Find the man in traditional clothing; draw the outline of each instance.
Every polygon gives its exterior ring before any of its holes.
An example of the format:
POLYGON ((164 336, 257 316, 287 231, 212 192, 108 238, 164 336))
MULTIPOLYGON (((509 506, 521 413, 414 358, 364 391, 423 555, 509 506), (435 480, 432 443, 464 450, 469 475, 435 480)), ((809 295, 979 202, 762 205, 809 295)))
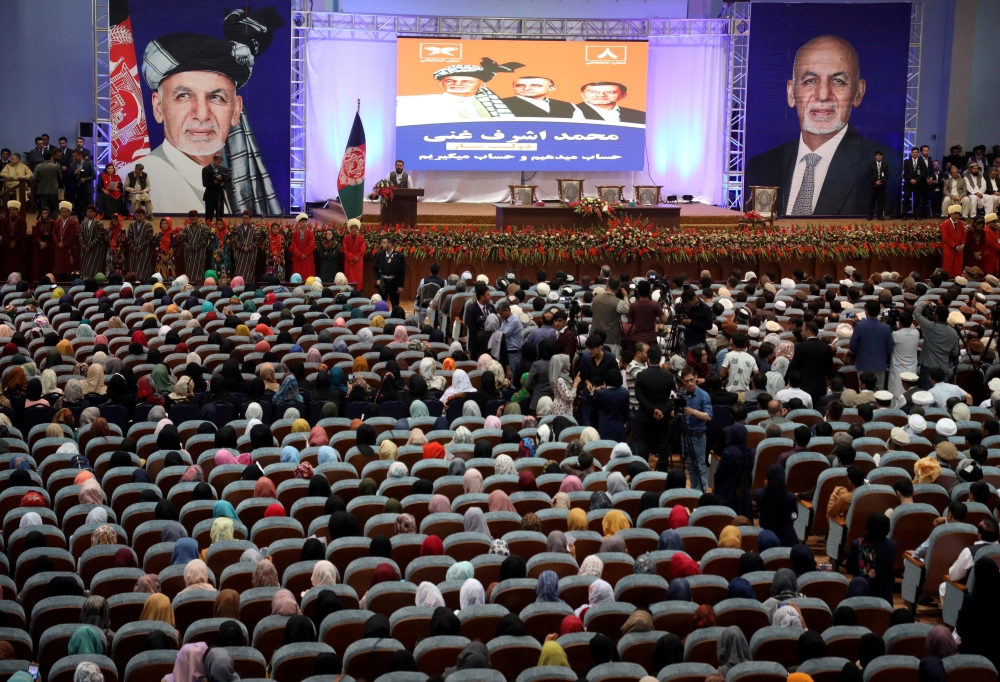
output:
POLYGON ((27 244, 27 226, 25 217, 20 213, 21 205, 19 201, 12 199, 7 202, 8 215, 0 224, 0 261, 3 265, 3 272, 9 274, 13 272, 26 272, 28 263, 24 260, 27 244))
POLYGON ((140 163, 135 165, 135 169, 127 174, 125 187, 130 201, 133 208, 141 204, 146 210, 147 218, 153 218, 152 202, 150 196, 151 186, 149 176, 145 173, 143 164, 140 163))
POLYGON ((380 251, 375 256, 374 273, 376 281, 376 285, 380 290, 380 294, 384 300, 391 301, 391 305, 395 307, 399 305, 399 296, 403 289, 405 282, 405 259, 402 253, 395 251, 395 239, 391 235, 382 238, 380 251))
POLYGON ((55 222, 53 230, 53 236, 55 244, 54 273, 58 278, 64 280, 79 267, 79 243, 80 225, 76 217, 72 215, 73 205, 67 201, 61 201, 59 205, 59 217, 55 222))
POLYGON ((344 273, 349 283, 354 283, 358 290, 363 290, 364 257, 367 250, 367 246, 364 238, 360 233, 361 221, 355 218, 348 220, 348 233, 344 235, 342 242, 342 250, 344 257, 344 273))
POLYGON ((296 216, 297 228, 293 231, 291 243, 292 259, 291 270, 292 274, 298 273, 304 282, 308 277, 315 276, 314 253, 316 249, 316 243, 313 231, 308 225, 308 215, 301 213, 296 216))
POLYGON ((105 240, 105 229, 102 223, 96 218, 97 212, 96 206, 92 204, 87 206, 84 219, 80 226, 80 244, 81 248, 80 269, 81 276, 85 279, 94 277, 106 265, 105 240))
POLYGON ((256 226, 252 224, 250 210, 244 210, 241 217, 241 222, 233 229, 233 244, 235 256, 235 262, 234 275, 242 277, 247 282, 255 281, 255 276, 257 252, 257 243, 258 231, 256 226))
POLYGON ((207 249, 212 235, 208 227, 200 222, 200 218, 197 211, 189 211, 190 224, 183 232, 180 240, 184 245, 184 257, 185 271, 192 283, 203 280, 207 264, 207 249))
POLYGON ((982 269, 983 263, 983 252, 985 244, 985 224, 983 218, 975 218, 972 222, 972 229, 968 230, 966 234, 963 263, 964 268, 977 267, 982 269))
POLYGON ((953 277, 961 274, 965 247, 965 227, 959 216, 962 211, 962 206, 958 204, 953 204, 948 208, 949 218, 942 223, 940 227, 941 237, 943 244, 942 268, 947 271, 948 275, 953 277))
POLYGON ((998 226, 997 217, 997 213, 991 213, 985 216, 984 240, 983 251, 983 261, 982 268, 985 275, 997 275, 998 259, 1000 256, 1000 234, 997 230, 998 226))
POLYGON ((432 76, 437 80, 442 91, 438 94, 403 96, 397 98, 396 125, 403 126, 500 118, 513 119, 514 115, 506 103, 486 85, 497 73, 510 73, 524 65, 516 62, 500 64, 489 58, 483 58, 478 66, 469 64, 454 64, 434 72, 432 76))
POLYGON ((986 214, 994 212, 996 201, 996 197, 988 192, 985 177, 981 174, 979 164, 975 162, 970 162, 967 173, 965 177, 967 195, 970 201, 969 217, 973 218, 977 215, 978 209, 982 208, 986 214))
MULTIPOLYGON (((265 7, 251 13, 239 8, 227 13, 223 28, 226 39, 195 33, 174 33, 151 41, 143 52, 142 75, 152 92, 152 115, 163 127, 164 142, 141 160, 147 171, 157 181, 151 195, 158 211, 177 214, 196 206, 200 211, 205 207, 202 169, 211 163, 213 156, 224 149, 232 174, 230 204, 234 210, 248 209, 259 214, 280 214, 282 210, 249 123, 242 99, 236 92, 249 82, 254 63, 270 45, 275 31, 284 26, 284 21, 273 7, 265 7)), ((189 276, 201 278, 203 273, 188 267, 189 276)))
POLYGON ((155 271, 156 258, 155 249, 155 237, 152 224, 146 219, 144 206, 137 206, 134 212, 135 219, 127 231, 127 242, 129 262, 129 270, 134 272, 139 282, 145 282, 155 271))
POLYGON ((392 184, 396 188, 412 188, 413 186, 410 176, 404 171, 404 162, 401 160, 396 160, 395 165, 395 170, 387 175, 386 180, 392 184))

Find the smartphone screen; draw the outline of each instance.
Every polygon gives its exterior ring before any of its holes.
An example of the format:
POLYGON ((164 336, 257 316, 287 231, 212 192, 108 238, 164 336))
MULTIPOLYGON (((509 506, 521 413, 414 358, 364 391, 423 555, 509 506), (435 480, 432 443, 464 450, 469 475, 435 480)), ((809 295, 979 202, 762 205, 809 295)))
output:
POLYGON ((38 680, 38 666, 33 664, 29 666, 28 671, 32 678, 38 680))
POLYGON ((354 374, 352 373, 348 375, 347 379, 348 383, 353 383, 354 379, 354 374))

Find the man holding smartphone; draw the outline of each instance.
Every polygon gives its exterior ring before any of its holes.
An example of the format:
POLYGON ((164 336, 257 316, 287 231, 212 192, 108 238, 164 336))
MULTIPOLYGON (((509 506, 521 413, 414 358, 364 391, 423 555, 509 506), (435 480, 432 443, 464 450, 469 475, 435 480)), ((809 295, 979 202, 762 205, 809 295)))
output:
POLYGON ((686 365, 681 373, 681 396, 686 402, 683 412, 686 433, 681 439, 692 488, 705 493, 707 484, 706 469, 707 424, 713 417, 713 408, 709 394, 697 386, 697 374, 691 366, 686 365))

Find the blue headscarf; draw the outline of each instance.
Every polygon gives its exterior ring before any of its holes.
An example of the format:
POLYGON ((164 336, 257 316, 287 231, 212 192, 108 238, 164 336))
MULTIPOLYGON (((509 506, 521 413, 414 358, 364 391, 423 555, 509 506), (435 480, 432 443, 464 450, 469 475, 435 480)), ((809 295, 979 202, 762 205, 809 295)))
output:
POLYGON ((329 446, 320 446, 318 450, 318 463, 320 465, 331 462, 339 462, 339 455, 335 449, 329 446))
POLYGON ((330 387, 345 393, 347 393, 348 389, 346 385, 343 369, 339 367, 334 367, 329 370, 330 380, 330 387))
POLYGON ((214 305, 210 302, 206 300, 206 301, 202 303, 202 307, 201 308, 203 313, 210 312, 214 310, 214 305))
POLYGON ((293 344, 290 349, 290 352, 298 353, 302 353, 303 352, 303 348, 301 346, 297 344, 293 344))
POLYGON ((189 537, 185 537, 176 541, 172 554, 171 561, 171 565, 184 565, 193 560, 199 558, 199 552, 197 540, 189 537))
POLYGON ((554 602, 565 603, 558 596, 558 576, 554 571, 546 570, 539 577, 536 587, 536 603, 545 602, 554 602))
POLYGON ((217 518, 224 517, 235 520, 238 520, 234 507, 230 502, 223 500, 219 500, 213 506, 213 518, 217 518))
POLYGON ((294 446, 286 446, 281 450, 280 457, 280 463, 288 463, 299 464, 299 452, 294 446))
POLYGON ((275 393, 272 400, 273 404, 278 405, 287 402, 304 402, 298 390, 297 381, 291 373, 287 373, 283 378, 278 390, 275 393))
POLYGON ((728 585, 726 599, 736 598, 757 600, 756 594, 748 581, 743 578, 736 578, 728 585))
POLYGON ((692 595, 691 588, 688 582, 685 578, 676 578, 669 582, 668 589, 665 597, 665 601, 692 601, 692 595))
POLYGON ((289 281, 293 284, 298 284, 302 283, 302 278, 301 274, 297 273, 293 273, 289 281))
POLYGON ((682 538, 676 530, 667 530, 660 534, 658 542, 658 551, 669 550, 680 551, 684 551, 684 546, 682 538))
POLYGON ((758 535, 757 539, 759 552, 763 552, 763 551, 781 546, 780 540, 774 532, 767 530, 763 530, 758 535))

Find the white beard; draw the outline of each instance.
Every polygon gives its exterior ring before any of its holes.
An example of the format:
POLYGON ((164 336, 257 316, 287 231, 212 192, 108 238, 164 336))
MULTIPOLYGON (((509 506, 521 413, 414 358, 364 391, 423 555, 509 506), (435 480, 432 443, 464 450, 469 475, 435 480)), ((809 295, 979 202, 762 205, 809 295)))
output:
POLYGON ((219 151, 224 147, 225 141, 220 138, 211 141, 197 142, 191 142, 182 136, 176 147, 179 151, 190 156, 205 156, 212 155, 219 151))
MULTIPOLYGON (((826 123, 812 122, 809 116, 809 112, 813 109, 813 105, 809 105, 803 120, 802 129, 805 131, 815 135, 826 135, 835 133, 839 131, 847 125, 847 121, 840 120, 839 116, 835 119, 826 123)), ((839 107, 834 105, 837 114, 839 114, 839 107)), ((830 105, 822 105, 824 109, 830 105)))

